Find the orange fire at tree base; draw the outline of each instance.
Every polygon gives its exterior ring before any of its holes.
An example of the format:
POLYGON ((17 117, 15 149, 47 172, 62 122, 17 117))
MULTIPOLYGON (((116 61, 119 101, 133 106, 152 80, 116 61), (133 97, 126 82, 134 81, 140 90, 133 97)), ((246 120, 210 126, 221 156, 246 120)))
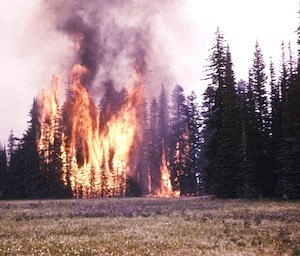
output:
POLYGON ((161 179, 160 184, 160 188, 155 190, 153 195, 149 195, 149 197, 160 197, 164 198, 173 197, 178 197, 180 196, 180 192, 178 191, 174 191, 172 190, 171 177, 169 168, 169 164, 167 160, 164 146, 163 146, 161 163, 160 166, 161 179))

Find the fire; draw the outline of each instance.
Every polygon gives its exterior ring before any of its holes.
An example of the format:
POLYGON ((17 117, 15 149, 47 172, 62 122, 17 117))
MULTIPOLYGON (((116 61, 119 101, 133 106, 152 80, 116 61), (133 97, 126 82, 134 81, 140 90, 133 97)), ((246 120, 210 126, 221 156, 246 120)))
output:
MULTIPOLYGON (((88 72, 85 67, 79 65, 75 65, 71 73, 71 91, 73 95, 68 108, 68 113, 70 113, 70 133, 67 138, 65 147, 69 149, 69 153, 71 161, 70 174, 71 187, 75 196, 82 194, 83 197, 93 197, 94 195, 117 196, 124 196, 126 187, 126 180, 129 169, 129 154, 134 142, 134 137, 137 128, 136 111, 136 105, 139 100, 139 90, 141 90, 141 84, 129 91, 128 103, 124 105, 120 111, 112 117, 102 130, 99 129, 99 112, 96 107, 86 88, 82 83, 82 77, 88 72)), ((65 170, 64 177, 69 173, 65 170)))
POLYGON ((169 164, 166 157, 165 148, 163 144, 162 155, 162 157, 160 166, 161 178, 160 188, 159 189, 155 191, 154 196, 157 197, 174 197, 179 196, 179 192, 178 191, 174 191, 172 190, 171 177, 169 168, 169 164))
MULTIPOLYGON (((86 66, 75 64, 70 72, 68 89, 65 102, 60 109, 58 98, 59 85, 57 77, 53 79, 50 90, 42 92, 38 100, 40 113, 40 134, 37 142, 40 155, 47 165, 56 156, 54 150, 56 144, 61 141, 59 156, 62 162, 61 180, 70 187, 75 198, 86 198, 116 196, 124 196, 126 192, 127 180, 131 178, 140 183, 141 175, 133 168, 138 154, 134 155, 134 151, 138 150, 140 141, 139 135, 142 128, 139 117, 143 115, 141 111, 144 100, 145 79, 141 68, 135 66, 132 76, 126 85, 128 95, 117 111, 109 113, 109 117, 103 121, 100 117, 102 113, 95 103, 88 90, 90 78, 90 72, 86 66)), ((172 190, 169 167, 165 151, 163 148, 160 170, 161 174, 160 190, 156 191, 155 196, 168 197, 177 195, 172 190)), ((84 35, 78 34, 76 38, 75 50, 79 51, 84 35)), ((150 175, 151 170, 147 170, 148 176, 145 186, 151 192, 150 175)))
POLYGON ((58 106, 58 93, 59 81, 58 77, 53 77, 52 80, 51 85, 49 90, 46 90, 46 89, 42 91, 39 97, 40 104, 40 108, 42 108, 41 114, 40 117, 40 123, 42 123, 48 118, 57 116, 59 107, 58 106))
MULTIPOLYGON (((64 107, 66 113, 63 114, 63 120, 65 125, 62 134, 62 144, 61 148, 63 164, 62 180, 66 183, 70 182, 71 188, 75 197, 125 196, 126 182, 129 171, 130 153, 134 145, 138 128, 137 109, 143 98, 143 80, 136 76, 133 88, 128 93, 128 99, 119 111, 111 117, 107 123, 102 125, 100 130, 99 116, 99 112, 84 83, 84 78, 89 72, 83 65, 75 64, 70 74, 70 87, 64 107)), ((56 120, 60 114, 58 110, 57 92, 58 88, 57 81, 55 80, 49 91, 44 91, 39 98, 40 106, 40 123, 44 124, 47 119, 51 120, 50 124, 56 120)), ((40 137, 38 140, 38 146, 41 153, 43 149, 50 149, 54 142, 54 130, 42 124, 40 137), (46 140, 46 136, 51 130, 50 140, 46 140)))
POLYGON ((59 112, 60 110, 58 102, 58 94, 59 80, 57 77, 53 77, 50 88, 49 90, 43 90, 39 97, 38 103, 40 110, 39 122, 42 124, 38 141, 38 149, 42 157, 47 164, 50 160, 51 150, 51 145, 54 145, 55 141, 55 133, 58 126, 58 121, 60 113, 59 112))

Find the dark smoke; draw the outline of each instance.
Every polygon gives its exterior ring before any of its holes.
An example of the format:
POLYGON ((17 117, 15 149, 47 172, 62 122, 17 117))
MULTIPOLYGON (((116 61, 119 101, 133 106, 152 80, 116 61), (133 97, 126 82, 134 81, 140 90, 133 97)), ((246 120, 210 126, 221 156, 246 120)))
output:
POLYGON ((72 36, 76 38, 76 36, 80 35, 83 37, 80 48, 77 54, 78 54, 77 59, 80 64, 88 68, 89 74, 83 82, 89 86, 93 81, 97 72, 99 65, 101 61, 100 52, 100 48, 98 44, 97 33, 94 27, 88 25, 84 23, 83 19, 79 16, 74 16, 69 19, 61 28, 59 28, 72 36))
POLYGON ((157 88, 160 88, 161 83, 168 83, 170 76, 169 71, 159 67, 160 63, 154 54, 159 54, 157 50, 153 48, 153 41, 157 28, 153 26, 155 20, 158 15, 168 13, 175 6, 174 1, 168 0, 161 1, 157 0, 151 1, 129 0, 91 0, 87 1, 77 0, 67 1, 59 0, 53 1, 45 0, 45 11, 52 19, 55 29, 68 36, 73 40, 80 34, 84 36, 79 51, 76 53, 75 62, 84 65, 89 69, 90 73, 84 82, 91 92, 98 92, 99 87, 103 85, 107 80, 113 80, 116 85, 120 86, 124 86, 135 70, 144 74, 149 83, 156 83, 157 88), (159 72, 154 76, 149 74, 155 67, 159 72))

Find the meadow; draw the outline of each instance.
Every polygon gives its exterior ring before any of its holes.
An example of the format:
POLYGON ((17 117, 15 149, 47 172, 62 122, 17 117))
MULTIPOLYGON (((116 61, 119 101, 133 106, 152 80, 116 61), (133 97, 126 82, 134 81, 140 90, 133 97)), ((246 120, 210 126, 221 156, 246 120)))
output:
POLYGON ((223 200, 192 197, 194 198, 116 198, 81 200, 60 200, 0 201, 0 255, 146 255, 184 255, 188 256, 199 255, 285 255, 300 256, 300 202, 258 200, 254 201, 244 200, 223 200))

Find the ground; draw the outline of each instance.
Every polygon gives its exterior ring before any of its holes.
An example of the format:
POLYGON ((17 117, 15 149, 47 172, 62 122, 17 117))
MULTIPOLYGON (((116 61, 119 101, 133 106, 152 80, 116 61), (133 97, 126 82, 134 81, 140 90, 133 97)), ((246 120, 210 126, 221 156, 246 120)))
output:
POLYGON ((192 198, 119 198, 84 200, 53 200, 31 201, 0 201, 0 255, 146 255, 183 255, 187 256, 202 255, 300 255, 300 202, 272 201, 222 200, 194 197, 192 198))

